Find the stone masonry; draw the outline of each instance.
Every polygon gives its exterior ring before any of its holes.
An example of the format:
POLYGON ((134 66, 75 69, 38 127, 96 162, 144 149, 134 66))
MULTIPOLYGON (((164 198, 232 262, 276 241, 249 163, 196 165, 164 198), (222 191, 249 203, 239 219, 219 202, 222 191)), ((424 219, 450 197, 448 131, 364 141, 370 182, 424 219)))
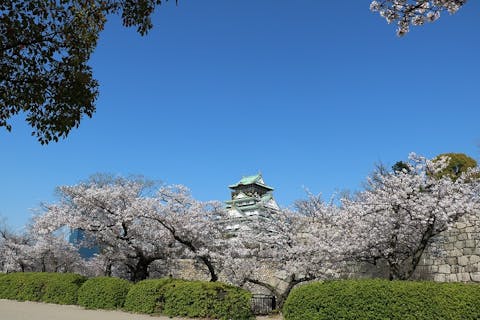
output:
POLYGON ((477 215, 469 215, 457 222, 453 228, 435 237, 431 244, 423 255, 421 260, 413 277, 414 279, 423 280, 432 280, 442 282, 480 282, 480 217, 477 215))

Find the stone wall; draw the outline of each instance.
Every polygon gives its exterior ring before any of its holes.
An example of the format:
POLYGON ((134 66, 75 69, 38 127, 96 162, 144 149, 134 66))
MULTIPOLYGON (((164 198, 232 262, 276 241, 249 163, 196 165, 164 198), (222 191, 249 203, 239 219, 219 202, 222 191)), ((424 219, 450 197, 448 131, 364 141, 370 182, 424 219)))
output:
MULTIPOLYGON (((209 281, 210 277, 207 268, 201 263, 192 259, 178 259, 171 267, 168 273, 168 275, 176 278, 188 280, 198 280, 209 281)), ((284 290, 287 285, 286 281, 288 276, 284 271, 279 270, 273 265, 264 265, 257 275, 256 278, 271 285, 280 291, 284 290)), ((265 288, 256 284, 245 283, 244 288, 256 294, 272 294, 265 288)), ((230 282, 224 274, 220 273, 219 275, 219 281, 228 283, 230 282)))
POLYGON ((420 280, 432 280, 442 282, 480 282, 480 221, 479 216, 471 215, 462 219, 450 230, 436 236, 423 255, 415 273, 413 278, 420 280))
MULTIPOLYGON (((476 215, 468 215, 455 224, 453 228, 434 237, 431 243, 426 249, 412 277, 412 280, 425 280, 441 282, 476 282, 480 283, 480 216, 476 215)), ((375 266, 368 264, 353 264, 348 266, 347 271, 343 276, 347 278, 388 278, 388 268, 380 262, 379 264, 375 266)))

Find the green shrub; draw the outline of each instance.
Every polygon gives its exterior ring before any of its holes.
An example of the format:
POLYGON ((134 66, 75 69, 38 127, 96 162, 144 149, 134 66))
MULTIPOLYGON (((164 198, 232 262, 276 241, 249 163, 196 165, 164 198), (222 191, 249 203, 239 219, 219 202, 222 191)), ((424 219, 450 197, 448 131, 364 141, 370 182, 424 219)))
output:
POLYGON ((43 294, 41 301, 48 303, 63 304, 77 304, 78 292, 83 283, 88 279, 83 276, 75 274, 61 274, 57 273, 47 279, 48 281, 44 287, 43 294))
POLYGON ((131 285, 129 281, 117 278, 107 277, 99 277, 97 278, 92 278, 86 281, 80 288, 78 294, 78 304, 88 309, 114 309, 121 308, 124 304, 128 292, 131 285))
POLYGON ((132 312, 152 314, 162 312, 164 298, 162 289, 165 285, 179 280, 168 278, 164 278, 162 279, 154 279, 141 281, 132 286, 128 293, 125 301, 124 310, 132 312))
POLYGON ((2 275, 0 278, 0 299, 9 299, 7 291, 9 290, 11 280, 6 274, 2 274, 2 275))
POLYGON ((61 304, 76 304, 77 300, 77 293, 80 286, 87 278, 76 274, 58 273, 12 273, 0 276, 0 298, 7 299, 12 299, 22 301, 40 301, 61 304))
POLYGON ((187 281, 167 283, 163 288, 164 294, 163 308, 162 313, 169 316, 176 316, 195 317, 225 319, 237 320, 253 318, 250 304, 251 298, 251 294, 243 289, 216 282, 187 281))
POLYGON ((459 320, 480 319, 480 286, 475 284, 447 283, 400 281, 372 280, 341 280, 313 283, 301 286, 293 290, 289 296, 284 306, 283 311, 286 320, 313 320, 336 319, 394 319, 416 320, 445 319, 459 320))
POLYGON ((10 299, 23 301, 27 300, 34 301, 40 301, 40 291, 37 287, 38 285, 38 281, 33 280, 34 277, 38 278, 37 274, 29 273, 10 273, 0 278, 0 298, 6 299, 10 299))

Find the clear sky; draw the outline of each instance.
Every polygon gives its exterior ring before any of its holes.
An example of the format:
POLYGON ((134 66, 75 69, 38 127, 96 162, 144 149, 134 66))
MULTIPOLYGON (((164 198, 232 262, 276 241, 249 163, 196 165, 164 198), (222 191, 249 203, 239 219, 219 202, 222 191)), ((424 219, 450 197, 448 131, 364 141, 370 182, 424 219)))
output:
POLYGON ((30 129, 19 120, 15 121, 12 134, 0 129, 0 213, 16 231, 25 225, 40 203, 55 201, 54 190, 56 186, 76 183, 99 171, 122 175, 139 174, 171 184, 185 184, 199 200, 226 200, 229 196, 227 185, 238 181, 242 176, 262 172, 267 183, 276 188, 275 195, 280 205, 289 206, 296 199, 304 197, 304 187, 327 196, 342 189, 358 190, 375 163, 382 162, 389 165, 406 158, 411 151, 431 157, 444 152, 464 152, 479 160, 480 140, 480 1, 471 1, 454 16, 444 15, 437 23, 415 28, 404 38, 396 38, 395 27, 369 11, 369 0, 320 1, 316 0, 289 1, 283 0, 181 0, 177 8, 172 0, 159 8, 155 13, 153 30, 144 38, 122 27, 117 17, 111 17, 90 62, 101 85, 97 112, 92 119, 87 119, 63 141, 42 147, 30 134, 30 129))

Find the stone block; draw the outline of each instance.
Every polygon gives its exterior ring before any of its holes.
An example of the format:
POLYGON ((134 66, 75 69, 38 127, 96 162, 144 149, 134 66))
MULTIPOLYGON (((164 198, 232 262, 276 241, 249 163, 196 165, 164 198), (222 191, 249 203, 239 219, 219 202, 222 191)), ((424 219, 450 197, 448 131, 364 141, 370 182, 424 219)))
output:
POLYGON ((470 274, 468 273, 458 273, 457 276, 457 280, 461 282, 468 282, 472 279, 470 279, 470 274))
POLYGON ((448 243, 453 243, 457 241, 458 239, 457 240, 457 235, 451 235, 447 237, 446 238, 445 242, 448 243))
POLYGON ((469 257, 467 256, 460 256, 462 257, 458 257, 458 265, 463 266, 467 266, 469 263, 469 257))
POLYGON ((474 255, 475 253, 475 248, 464 248, 463 250, 463 254, 466 255, 474 255))
POLYGON ((467 224, 463 222, 457 222, 454 227, 454 228, 459 229, 463 229, 467 227, 467 224))
POLYGON ((444 249, 446 250, 450 250, 454 249, 454 247, 453 243, 448 243, 444 245, 444 249))
POLYGON ((480 282, 480 272, 472 272, 474 273, 470 273, 471 280, 475 282, 480 282))
POLYGON ((284 280, 287 279, 288 275, 286 271, 282 270, 275 272, 275 276, 276 278, 284 280))
POLYGON ((458 281, 457 274, 449 274, 447 275, 446 276, 446 281, 449 282, 456 282, 458 281))
POLYGON ((457 237, 457 238, 459 241, 466 240, 468 239, 466 238, 468 238, 466 233, 460 233, 457 237))
POLYGON ((460 233, 458 229, 452 229, 444 235, 448 236, 446 237, 454 236, 458 235, 460 233))
POLYGON ((448 274, 451 272, 451 268, 450 265, 445 264, 443 265, 439 265, 438 267, 438 271, 439 273, 448 274))
POLYGON ((270 278, 272 279, 268 279, 268 283, 274 287, 277 288, 282 286, 283 282, 281 279, 275 278, 270 278))
POLYGON ((455 241, 454 244, 455 248, 460 249, 466 248, 465 247, 465 241, 455 241))
POLYGON ((471 271, 469 269, 470 265, 466 266, 459 266, 457 265, 455 269, 455 272, 451 272, 454 273, 467 273, 471 271))
MULTIPOLYGON (((444 282, 446 281, 446 277, 445 274, 441 274, 439 273, 434 275, 434 281, 439 282, 444 282)), ((480 275, 479 277, 479 283, 480 281, 480 275)))
POLYGON ((472 233, 472 239, 476 239, 479 240, 480 238, 480 233, 476 232, 474 233, 472 233))
POLYGON ((480 270, 480 264, 478 263, 473 263, 475 264, 471 264, 466 267, 466 271, 471 273, 472 272, 479 272, 480 270))
POLYGON ((465 242, 465 246, 468 248, 475 248, 475 241, 473 240, 466 240, 465 242))
POLYGON ((480 262, 480 256, 476 255, 471 255, 469 261, 470 259, 470 264, 475 264, 480 262))
POLYGON ((463 251, 460 249, 456 248, 448 252, 448 256, 451 257, 458 257, 463 255, 463 251))
POLYGON ((455 257, 451 257, 446 259, 447 264, 452 265, 456 265, 458 263, 457 260, 459 258, 455 257))

